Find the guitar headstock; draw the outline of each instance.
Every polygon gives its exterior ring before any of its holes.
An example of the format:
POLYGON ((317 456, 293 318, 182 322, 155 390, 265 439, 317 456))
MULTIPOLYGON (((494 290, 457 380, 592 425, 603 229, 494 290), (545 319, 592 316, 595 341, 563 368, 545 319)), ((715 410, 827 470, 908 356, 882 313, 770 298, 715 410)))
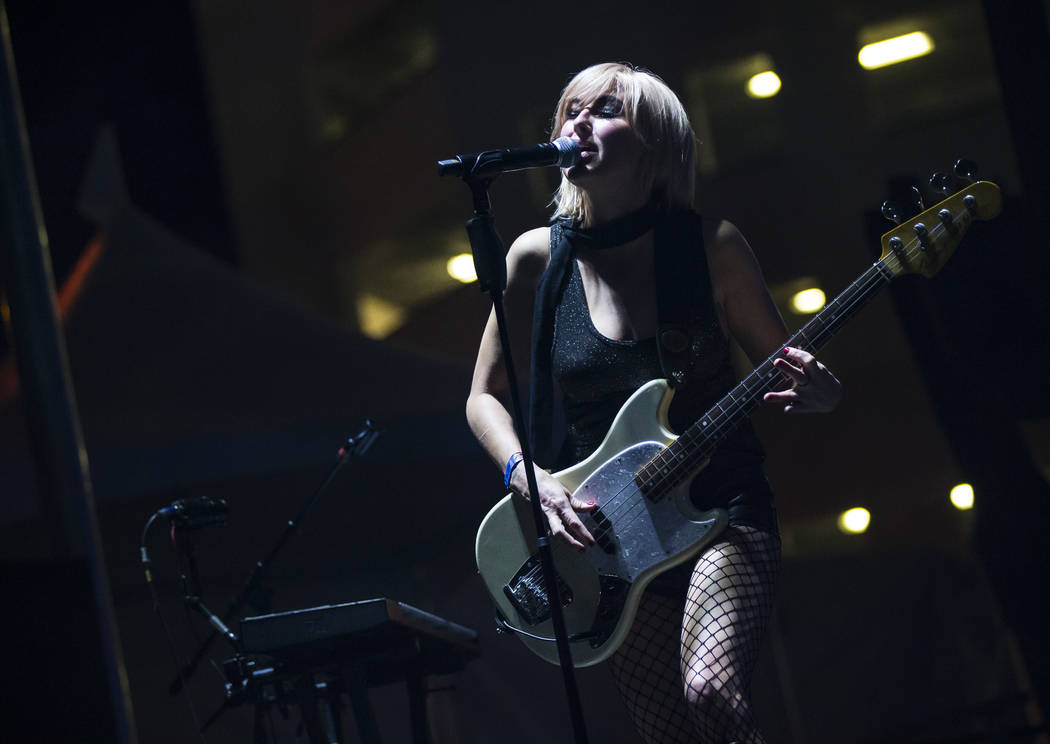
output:
MULTIPOLYGON (((987 220, 999 215, 1002 205, 1002 195, 997 185, 988 181, 975 181, 910 219, 900 221, 896 207, 888 202, 883 205, 882 213, 888 218, 900 224, 882 236, 882 262, 894 277, 909 273, 918 273, 930 278, 947 262, 974 220, 987 220)), ((936 172, 930 179, 931 186, 945 194, 952 189, 952 179, 936 172)), ((976 171, 976 166, 970 161, 961 160, 956 163, 955 174, 970 181, 976 171)))

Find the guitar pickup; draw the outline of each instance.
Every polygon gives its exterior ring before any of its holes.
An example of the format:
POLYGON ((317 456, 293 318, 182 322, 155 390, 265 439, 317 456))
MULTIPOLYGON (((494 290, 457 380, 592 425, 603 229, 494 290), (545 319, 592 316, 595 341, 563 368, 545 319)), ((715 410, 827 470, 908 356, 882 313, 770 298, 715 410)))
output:
POLYGON ((598 547, 608 554, 615 553, 617 546, 617 541, 613 532, 612 524, 599 506, 586 515, 593 524, 588 526, 590 531, 596 542, 598 547))

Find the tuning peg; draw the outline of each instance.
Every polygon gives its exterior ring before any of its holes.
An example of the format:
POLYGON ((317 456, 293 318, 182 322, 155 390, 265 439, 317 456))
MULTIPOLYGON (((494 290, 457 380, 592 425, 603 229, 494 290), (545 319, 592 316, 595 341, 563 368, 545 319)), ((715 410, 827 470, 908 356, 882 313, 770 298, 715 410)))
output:
POLYGON ((902 220, 898 206, 895 202, 888 200, 883 202, 881 209, 882 216, 889 221, 899 225, 902 220))
POLYGON ((917 207, 917 211, 923 211, 925 208, 924 199, 922 194, 918 187, 913 185, 910 190, 914 203, 917 207))
POLYGON ((978 167, 975 162, 967 159, 958 159, 954 166, 954 172, 957 177, 964 179, 972 183, 977 180, 977 173, 978 167))
POLYGON ((951 177, 946 174, 940 172, 936 172, 931 175, 929 182, 930 186, 936 191, 942 193, 945 197, 949 196, 953 189, 951 177))

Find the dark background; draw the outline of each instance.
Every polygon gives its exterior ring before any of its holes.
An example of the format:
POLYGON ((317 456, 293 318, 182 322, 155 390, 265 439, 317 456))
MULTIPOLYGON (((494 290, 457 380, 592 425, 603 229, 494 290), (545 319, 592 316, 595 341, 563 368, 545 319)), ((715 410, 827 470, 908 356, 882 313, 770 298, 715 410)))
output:
MULTIPOLYGON (((846 385, 847 397, 834 416, 786 418, 773 409, 757 412, 785 539, 785 566, 773 627, 755 679, 756 706, 770 742, 975 741, 1033 740, 1050 702, 1045 611, 1048 446, 1047 323, 1047 30, 1046 3, 750 2, 717 5, 578 3, 569 8, 472 2, 253 3, 160 1, 151 3, 7 2, 7 11, 122 651, 141 742, 192 740, 187 702, 165 692, 175 667, 138 564, 139 535, 150 513, 177 498, 206 495, 230 501, 230 525, 197 534, 205 600, 220 609, 330 469, 341 441, 370 416, 385 430, 373 452, 338 475, 265 579, 270 608, 278 611, 387 595, 479 630, 484 654, 461 673, 454 698, 463 741, 570 740, 558 673, 491 628, 490 608, 472 564, 473 531, 500 492, 499 475, 473 442, 462 415, 473 355, 488 308, 486 296, 445 276, 444 259, 467 248, 462 226, 471 209, 466 188, 434 175, 434 161, 461 152, 545 140, 556 95, 572 73, 596 61, 625 60, 653 69, 681 94, 702 142, 697 208, 734 221, 749 238, 778 302, 797 284, 815 282, 833 297, 880 253, 878 204, 965 155, 1007 197, 1002 217, 976 227, 947 267, 932 280, 906 276, 869 306, 821 356, 846 385), (937 47, 930 56, 871 73, 857 66, 856 51, 864 42, 914 27, 929 31, 937 47), (766 62, 785 81, 780 95, 760 102, 742 95, 743 82, 766 62), (869 533, 848 539, 833 527, 838 512, 859 504, 873 512, 869 533), (977 508, 959 513, 946 500, 951 485, 974 483, 977 508)), ((7 638, 18 655, 5 672, 6 733, 65 719, 88 737, 96 689, 89 641, 70 630, 90 620, 77 580, 44 570, 62 550, 34 464, 10 333, 0 345, 0 552, 13 601, 7 638), (49 653, 65 660, 33 676, 49 653)), ((506 239, 545 221, 554 172, 505 175, 491 189, 498 225, 506 239)), ((163 612, 184 658, 207 632, 183 607, 174 558, 162 520, 147 535, 163 612)), ((602 668, 580 674, 592 740, 635 740, 602 668)), ((404 692, 394 684, 373 693, 386 741, 407 741, 404 692)), ((202 717, 222 704, 223 676, 206 662, 189 687, 202 717)), ((208 733, 211 741, 247 740, 253 719, 247 706, 227 712, 208 733)), ((782 306, 789 328, 805 321, 782 306)))

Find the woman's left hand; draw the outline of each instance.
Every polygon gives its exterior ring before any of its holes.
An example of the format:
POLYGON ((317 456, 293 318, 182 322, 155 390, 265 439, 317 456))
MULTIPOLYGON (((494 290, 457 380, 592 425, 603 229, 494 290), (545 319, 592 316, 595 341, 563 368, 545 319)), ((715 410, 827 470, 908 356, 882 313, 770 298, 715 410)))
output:
POLYGON ((811 354, 803 350, 787 346, 784 350, 784 357, 779 357, 772 362, 777 369, 794 383, 786 390, 766 393, 762 399, 785 404, 784 413, 827 412, 833 410, 842 398, 842 386, 837 378, 811 354))

